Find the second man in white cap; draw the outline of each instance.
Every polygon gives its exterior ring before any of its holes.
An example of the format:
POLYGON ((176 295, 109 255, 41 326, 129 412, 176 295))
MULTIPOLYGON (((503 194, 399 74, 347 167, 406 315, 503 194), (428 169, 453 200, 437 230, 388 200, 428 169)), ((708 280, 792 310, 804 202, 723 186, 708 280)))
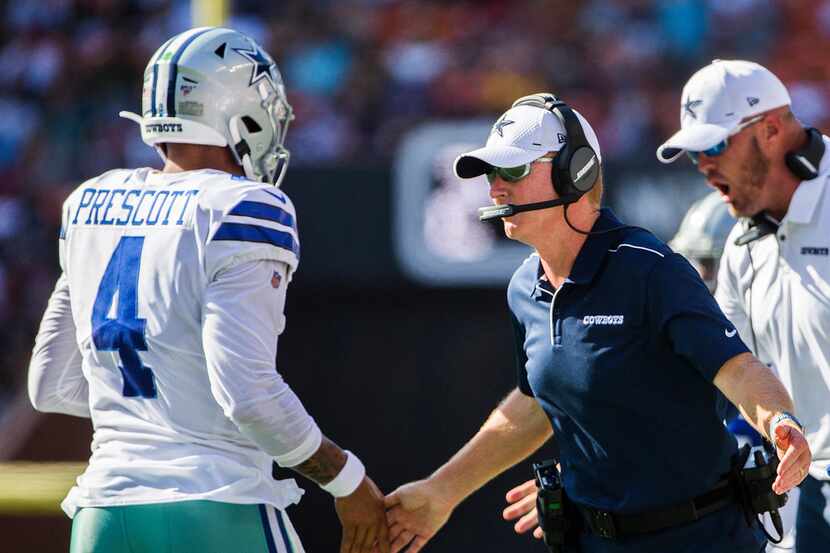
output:
POLYGON ((686 151, 710 186, 718 190, 734 215, 745 217, 744 223, 736 225, 726 243, 720 265, 716 299, 741 336, 759 358, 774 367, 794 400, 795 412, 782 415, 803 423, 814 458, 801 488, 796 524, 798 553, 816 553, 830 550, 830 338, 830 200, 827 181, 830 176, 830 156, 825 154, 828 138, 815 129, 805 128, 792 113, 790 97, 784 85, 772 72, 757 63, 737 60, 717 60, 695 73, 684 87, 681 98, 681 129, 656 151, 659 160, 669 163, 686 151))

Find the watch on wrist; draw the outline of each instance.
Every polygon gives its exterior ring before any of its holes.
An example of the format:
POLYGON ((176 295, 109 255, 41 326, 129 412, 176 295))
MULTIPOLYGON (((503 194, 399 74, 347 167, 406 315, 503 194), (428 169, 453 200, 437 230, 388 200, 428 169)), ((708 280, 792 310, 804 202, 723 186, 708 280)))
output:
POLYGON ((804 427, 798 419, 792 413, 785 411, 775 414, 770 423, 770 441, 775 439, 775 428, 785 421, 788 420, 794 423, 802 434, 804 434, 804 427))

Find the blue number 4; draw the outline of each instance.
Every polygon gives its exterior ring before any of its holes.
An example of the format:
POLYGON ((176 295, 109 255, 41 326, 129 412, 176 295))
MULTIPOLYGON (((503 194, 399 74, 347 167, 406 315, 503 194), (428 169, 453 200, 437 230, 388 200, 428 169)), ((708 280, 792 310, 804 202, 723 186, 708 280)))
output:
POLYGON ((156 398, 157 394, 152 369, 143 364, 137 351, 148 351, 145 335, 146 319, 137 318, 137 288, 144 237, 122 237, 110 259, 99 286, 92 313, 92 336, 95 347, 100 351, 118 351, 123 366, 118 366, 123 376, 123 396, 128 397, 156 398), (116 292, 118 292, 117 317, 113 319, 108 317, 116 292))

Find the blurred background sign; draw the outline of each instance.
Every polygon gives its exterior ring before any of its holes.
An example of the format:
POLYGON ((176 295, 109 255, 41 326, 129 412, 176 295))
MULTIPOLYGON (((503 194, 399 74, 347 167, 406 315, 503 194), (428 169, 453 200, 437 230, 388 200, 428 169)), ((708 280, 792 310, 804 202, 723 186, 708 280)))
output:
POLYGON ((480 223, 477 208, 490 205, 489 186, 485 177, 463 180, 454 175, 452 167, 454 159, 462 153, 483 146, 493 121, 454 123, 450 122, 425 124, 405 135, 393 160, 394 220, 395 254, 407 277, 426 285, 482 286, 505 285, 513 271, 532 252, 527 246, 504 238, 501 223, 480 223))

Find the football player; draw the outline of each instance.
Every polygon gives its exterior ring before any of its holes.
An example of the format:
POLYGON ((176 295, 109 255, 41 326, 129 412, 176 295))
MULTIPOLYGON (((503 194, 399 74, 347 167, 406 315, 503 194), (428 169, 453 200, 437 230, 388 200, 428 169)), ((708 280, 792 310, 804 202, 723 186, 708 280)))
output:
POLYGON ((273 460, 307 477, 332 494, 343 527, 341 552, 389 551, 382 496, 357 457, 326 438, 275 367, 278 337, 285 327, 284 308, 287 288, 299 264, 300 250, 294 205, 279 188, 290 157, 283 143, 292 114, 275 61, 253 40, 232 29, 208 27, 188 30, 166 41, 151 58, 145 71, 141 114, 120 113, 139 124, 144 142, 156 148, 164 161, 163 169, 115 169, 81 184, 64 203, 59 248, 62 271, 43 318, 29 369, 29 393, 35 409, 91 418, 94 431, 90 463, 61 505, 73 521, 70 552, 300 552, 303 548, 284 510, 303 495, 293 479, 277 481, 271 477, 273 460))

